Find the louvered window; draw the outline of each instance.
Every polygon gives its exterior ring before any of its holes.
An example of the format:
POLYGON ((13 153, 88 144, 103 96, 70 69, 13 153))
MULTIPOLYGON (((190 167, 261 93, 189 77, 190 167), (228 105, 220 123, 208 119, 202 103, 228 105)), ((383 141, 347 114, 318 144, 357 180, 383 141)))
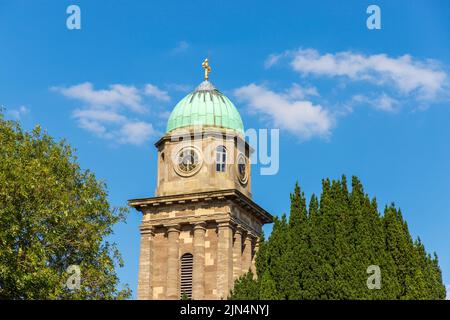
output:
POLYGON ((181 258, 181 263, 180 270, 181 274, 180 279, 181 283, 180 284, 180 298, 183 298, 183 295, 185 295, 190 299, 192 299, 192 284, 193 262, 193 255, 190 253, 185 253, 181 258))

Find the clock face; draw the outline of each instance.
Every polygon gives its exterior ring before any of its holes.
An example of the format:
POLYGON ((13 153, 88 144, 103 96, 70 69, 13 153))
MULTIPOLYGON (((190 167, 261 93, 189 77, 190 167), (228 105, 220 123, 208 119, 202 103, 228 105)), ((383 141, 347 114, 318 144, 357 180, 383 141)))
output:
POLYGON ((188 173, 193 171, 199 164, 199 157, 197 153, 194 149, 190 148, 186 148, 181 151, 178 156, 178 166, 181 171, 185 173, 188 173))
POLYGON ((247 162, 243 154, 240 154, 238 157, 237 165, 238 173, 238 177, 241 183, 246 183, 247 179, 247 162))

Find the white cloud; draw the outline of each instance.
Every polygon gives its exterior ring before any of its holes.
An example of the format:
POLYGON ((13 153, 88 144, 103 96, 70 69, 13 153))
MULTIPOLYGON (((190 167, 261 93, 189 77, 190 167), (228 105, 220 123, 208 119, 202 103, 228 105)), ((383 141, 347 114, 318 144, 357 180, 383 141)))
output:
POLYGON ((113 107, 125 107, 135 112, 144 113, 148 110, 141 104, 142 99, 139 91, 136 87, 119 84, 110 85, 109 89, 95 90, 93 86, 90 82, 80 84, 69 87, 53 87, 52 90, 56 91, 69 98, 84 102, 89 105, 97 108, 106 107, 110 108, 113 107))
POLYGON ((114 136, 116 136, 116 130, 111 127, 111 125, 116 124, 122 125, 127 123, 128 119, 124 116, 119 114, 113 110, 82 109, 76 109, 72 112, 72 116, 77 120, 79 127, 80 127, 100 137, 109 139, 113 139, 114 136))
POLYGON ((155 135, 156 132, 153 127, 152 124, 140 121, 135 122, 129 122, 122 126, 120 130, 120 137, 119 142, 125 144, 130 144, 139 145, 147 141, 151 136, 155 135))
POLYGON ((294 99, 305 99, 306 97, 313 96, 319 96, 319 94, 316 87, 310 86, 302 86, 296 83, 294 83, 287 91, 285 95, 287 98, 294 99))
POLYGON ((73 116, 78 119, 88 119, 94 121, 113 123, 122 123, 127 121, 126 117, 117 113, 116 111, 108 110, 86 109, 74 109, 73 116))
POLYGON ((22 105, 16 109, 12 109, 7 112, 7 114, 11 117, 16 120, 20 120, 22 116, 27 114, 29 113, 29 109, 26 106, 22 105))
POLYGON ((350 107, 356 104, 366 104, 376 109, 384 111, 392 112, 397 111, 399 106, 400 106, 400 102, 396 99, 390 96, 383 92, 379 96, 375 97, 370 97, 360 94, 353 96, 350 102, 350 107))
POLYGON ((145 94, 152 97, 156 98, 157 100, 169 102, 171 98, 168 94, 168 92, 160 89, 156 86, 151 84, 147 84, 145 87, 145 94))
MULTIPOLYGON (((414 59, 409 55, 404 55, 397 58, 390 57, 385 54, 366 55, 354 53, 349 51, 342 52, 321 54, 316 49, 300 49, 296 51, 285 52, 284 56, 289 56, 291 59, 291 65, 293 69, 303 75, 308 75, 327 76, 331 77, 338 76, 346 77, 355 81, 368 81, 377 85, 393 85, 404 94, 416 94, 418 99, 427 100, 435 99, 443 90, 446 84, 447 76, 445 72, 441 70, 436 62, 431 60, 420 60, 414 59)), ((271 66, 280 60, 281 55, 267 59, 266 65, 271 66)))
POLYGON ((446 300, 450 300, 450 285, 449 283, 446 287, 446 300))
POLYGON ((395 109, 399 104, 398 100, 395 99, 383 93, 375 102, 374 107, 385 111, 394 111, 395 109))
POLYGON ((287 130, 293 134, 303 139, 307 139, 316 136, 320 136, 324 137, 328 136, 334 123, 334 119, 332 115, 320 105, 316 105, 309 101, 296 99, 285 93, 280 94, 272 91, 262 86, 251 84, 237 89, 233 92, 239 100, 246 102, 252 111, 258 114, 262 114, 270 118, 273 122, 274 126, 287 130))
POLYGON ((136 114, 142 115, 147 113, 148 109, 142 104, 142 94, 150 95, 160 100, 169 100, 167 92, 158 89, 156 86, 148 85, 142 90, 135 87, 121 84, 117 84, 111 85, 106 89, 95 90, 91 83, 87 82, 69 87, 53 87, 52 90, 60 93, 66 97, 82 102, 84 106, 80 108, 76 108, 72 113, 73 118, 77 121, 79 127, 88 131, 99 137, 117 142, 123 144, 128 144, 139 145, 145 142, 152 136, 156 134, 152 124, 134 118, 136 114))
POLYGON ((91 120, 88 118, 77 118, 79 127, 84 129, 100 137, 111 139, 112 139, 113 135, 113 134, 109 132, 105 126, 99 121, 91 120))
POLYGON ((265 68, 269 68, 276 64, 280 61, 282 57, 286 55, 287 54, 271 54, 266 60, 264 64, 265 68))

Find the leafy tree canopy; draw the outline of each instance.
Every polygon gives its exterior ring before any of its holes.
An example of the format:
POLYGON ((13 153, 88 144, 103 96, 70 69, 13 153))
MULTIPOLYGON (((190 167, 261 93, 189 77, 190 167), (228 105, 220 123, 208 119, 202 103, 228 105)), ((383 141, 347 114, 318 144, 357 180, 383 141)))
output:
POLYGON ((57 142, 37 127, 30 132, 25 132, 17 122, 5 120, 0 109, 0 299, 120 299, 129 297, 130 293, 128 287, 118 290, 119 280, 115 271, 115 266, 122 266, 123 262, 115 245, 105 240, 112 232, 113 225, 125 218, 126 208, 111 208, 107 200, 106 184, 97 180, 92 172, 81 169, 71 147, 64 141, 57 142), (67 272, 70 265, 77 265, 80 271, 79 284, 71 277, 77 275, 67 272), (76 286, 66 285, 70 282, 76 286))

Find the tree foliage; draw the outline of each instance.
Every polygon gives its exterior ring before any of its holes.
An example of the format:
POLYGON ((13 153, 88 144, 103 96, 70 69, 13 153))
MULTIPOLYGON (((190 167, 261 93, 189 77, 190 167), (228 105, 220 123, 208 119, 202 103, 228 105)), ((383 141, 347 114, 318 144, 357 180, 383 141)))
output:
POLYGON ((17 122, 5 120, 0 109, 0 299, 119 299, 128 297, 131 293, 127 287, 121 290, 116 289, 119 281, 115 271, 115 266, 124 264, 115 245, 104 239, 112 233, 112 225, 124 219, 125 208, 112 209, 108 203, 105 183, 97 180, 92 172, 81 169, 71 147, 63 141, 57 142, 37 127, 30 132, 25 132, 17 122), (66 284, 72 274, 66 273, 70 265, 78 265, 81 271, 79 288, 72 290, 66 284))
POLYGON ((234 289, 232 290, 228 299, 233 300, 258 300, 260 299, 258 283, 254 279, 254 275, 251 270, 244 274, 237 279, 235 281, 234 289))
POLYGON ((272 233, 266 242, 263 238, 256 260, 257 279, 248 274, 244 275, 237 281, 231 294, 231 299, 433 299, 445 299, 445 291, 437 256, 428 254, 420 240, 413 241, 401 212, 393 204, 385 208, 383 216, 379 213, 376 198, 370 199, 359 180, 353 176, 351 183, 351 191, 348 190, 346 177, 344 175, 341 180, 333 181, 326 179, 322 181, 322 191, 319 199, 313 194, 307 207, 304 195, 297 183, 290 197, 291 203, 289 219, 284 215, 275 219, 272 233), (367 285, 368 276, 367 268, 372 265, 379 266, 381 271, 381 289, 369 289, 367 285))

